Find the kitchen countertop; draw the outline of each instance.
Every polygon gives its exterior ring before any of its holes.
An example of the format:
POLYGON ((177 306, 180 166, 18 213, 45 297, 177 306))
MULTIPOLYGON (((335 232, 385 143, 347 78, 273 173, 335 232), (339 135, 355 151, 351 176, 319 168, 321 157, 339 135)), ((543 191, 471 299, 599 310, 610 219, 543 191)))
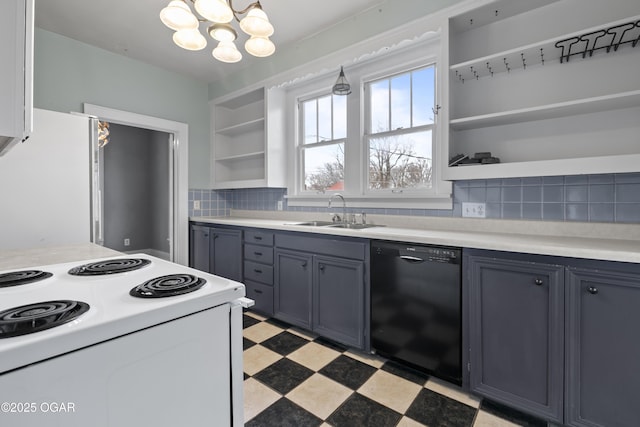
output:
POLYGON ((568 257, 640 263, 640 224, 582 223, 552 222, 430 217, 417 217, 381 215, 368 215, 367 222, 384 226, 355 230, 313 226, 295 225, 296 222, 326 219, 326 214, 316 213, 269 211, 233 211, 230 217, 191 217, 191 221, 206 223, 313 233, 411 242, 429 244, 568 257))
POLYGON ((0 271, 5 270, 12 270, 44 265, 86 260, 122 255, 122 253, 91 243, 51 247, 10 250, 4 250, 0 251, 0 271))

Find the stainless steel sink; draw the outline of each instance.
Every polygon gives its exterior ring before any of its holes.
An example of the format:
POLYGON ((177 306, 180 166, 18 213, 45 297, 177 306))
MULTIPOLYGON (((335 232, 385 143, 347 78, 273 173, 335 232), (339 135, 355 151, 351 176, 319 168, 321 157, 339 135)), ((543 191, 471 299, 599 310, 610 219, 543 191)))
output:
POLYGON ((326 221, 307 221, 305 222, 290 223, 287 225, 295 225, 317 227, 342 228, 347 229, 354 229, 354 230, 370 228, 375 227, 381 227, 381 225, 368 224, 354 223, 349 223, 326 221))
POLYGON ((363 229, 377 227, 381 227, 381 225, 368 224, 354 223, 334 223, 330 225, 327 225, 327 227, 337 228, 354 229, 363 229))
POLYGON ((292 223, 291 225, 314 226, 325 226, 334 225, 335 223, 331 221, 309 221, 307 222, 292 223))

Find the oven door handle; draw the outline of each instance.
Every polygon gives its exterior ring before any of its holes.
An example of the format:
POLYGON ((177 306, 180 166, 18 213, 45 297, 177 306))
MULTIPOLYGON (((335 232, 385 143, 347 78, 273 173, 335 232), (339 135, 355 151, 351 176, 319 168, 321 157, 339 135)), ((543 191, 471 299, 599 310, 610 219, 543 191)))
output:
POLYGON ((404 255, 400 255, 399 258, 412 263, 418 263, 426 261, 422 258, 412 256, 404 255))

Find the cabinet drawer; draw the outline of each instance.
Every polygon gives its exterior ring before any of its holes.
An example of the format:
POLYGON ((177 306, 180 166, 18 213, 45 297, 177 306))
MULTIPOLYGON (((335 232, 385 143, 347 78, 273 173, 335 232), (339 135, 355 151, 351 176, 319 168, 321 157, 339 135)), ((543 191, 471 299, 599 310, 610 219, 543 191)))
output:
POLYGON ((273 264, 273 249, 274 248, 248 244, 245 244, 244 249, 244 256, 245 260, 254 261, 266 264, 273 264))
POLYGON ((267 232, 259 230, 245 230, 244 237, 244 241, 247 243, 252 243, 262 245, 272 246, 274 239, 274 234, 270 232, 267 232))
POLYGON ((254 300, 255 304, 251 309, 261 312, 270 316, 273 315, 273 288, 269 286, 249 280, 245 280, 246 296, 251 299, 254 300))
POLYGON ((276 235, 276 247, 299 251, 311 252, 315 254, 335 256, 338 257, 364 260, 368 251, 368 245, 363 241, 356 238, 350 238, 340 239, 333 237, 313 237, 309 236, 304 233, 288 234, 282 234, 276 235))
POLYGON ((244 261, 244 275, 245 279, 256 281, 269 285, 273 285, 273 267, 269 265, 262 264, 250 261, 244 261))

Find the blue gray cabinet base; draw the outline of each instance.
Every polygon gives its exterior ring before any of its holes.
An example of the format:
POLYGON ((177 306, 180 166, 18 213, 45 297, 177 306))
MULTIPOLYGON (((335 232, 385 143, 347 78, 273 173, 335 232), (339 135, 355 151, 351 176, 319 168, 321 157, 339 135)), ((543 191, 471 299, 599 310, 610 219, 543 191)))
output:
POLYGON ((368 274, 369 244, 367 240, 361 239, 316 236, 299 233, 277 233, 276 237, 274 259, 275 276, 274 291, 274 316, 279 319, 311 331, 340 343, 360 349, 369 349, 369 311, 368 274))
POLYGON ((466 320, 469 333, 465 343, 469 365, 471 390, 481 395, 556 423, 584 427, 625 427, 637 425, 640 418, 640 370, 636 367, 640 356, 638 329, 640 322, 640 265, 466 249, 464 257, 465 270, 463 288, 469 315, 466 320))
POLYGON ((241 230, 228 228, 214 227, 210 227, 205 225, 191 224, 190 253, 190 266, 197 269, 233 280, 238 281, 242 281, 242 234, 241 230))

